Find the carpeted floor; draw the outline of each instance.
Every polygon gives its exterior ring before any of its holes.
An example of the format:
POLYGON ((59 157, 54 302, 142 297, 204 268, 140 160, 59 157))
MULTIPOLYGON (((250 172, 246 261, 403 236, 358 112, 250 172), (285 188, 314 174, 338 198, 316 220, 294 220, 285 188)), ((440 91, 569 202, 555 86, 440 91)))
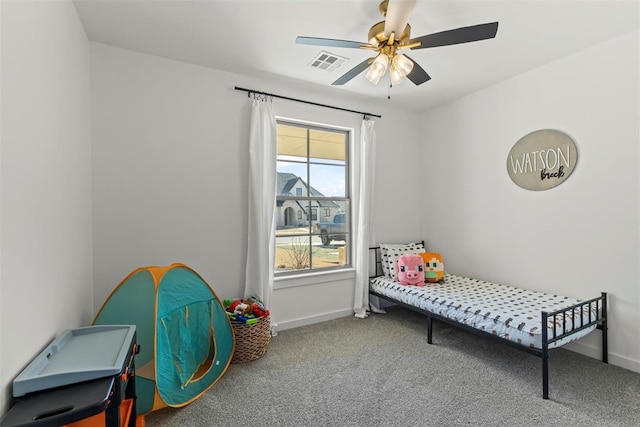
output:
POLYGON ((244 364, 232 364, 218 383, 198 400, 183 408, 166 408, 146 416, 146 427, 173 426, 501 426, 640 426, 640 375, 563 349, 552 351, 550 357, 550 400, 541 398, 541 360, 535 356, 441 323, 434 321, 434 345, 426 344, 426 322, 424 317, 402 308, 394 308, 384 315, 373 314, 365 320, 349 317, 284 331, 272 338, 269 350, 261 359, 244 364))

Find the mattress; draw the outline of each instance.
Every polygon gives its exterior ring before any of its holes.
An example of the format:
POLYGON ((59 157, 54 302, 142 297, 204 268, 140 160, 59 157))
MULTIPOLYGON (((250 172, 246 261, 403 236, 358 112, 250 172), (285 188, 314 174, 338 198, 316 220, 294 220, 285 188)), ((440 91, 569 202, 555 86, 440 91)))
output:
MULTIPOLYGON (((418 308, 517 343, 524 346, 540 349, 542 340, 541 311, 551 312, 578 304, 579 300, 563 296, 517 288, 451 274, 447 274, 442 283, 426 283, 422 286, 403 285, 389 278, 381 276, 370 280, 370 290, 376 293, 418 308)), ((565 314, 566 323, 565 328, 567 332, 579 327, 589 322, 591 310, 591 320, 597 317, 597 308, 594 304, 591 309, 587 306, 582 309, 574 309, 573 317, 570 309, 565 314)), ((558 347, 581 338, 595 329, 594 325, 549 344, 548 348, 558 347)), ((555 328, 556 335, 563 334, 562 316, 558 316, 555 328)), ((548 339, 554 338, 554 321, 551 317, 548 322, 548 339)))

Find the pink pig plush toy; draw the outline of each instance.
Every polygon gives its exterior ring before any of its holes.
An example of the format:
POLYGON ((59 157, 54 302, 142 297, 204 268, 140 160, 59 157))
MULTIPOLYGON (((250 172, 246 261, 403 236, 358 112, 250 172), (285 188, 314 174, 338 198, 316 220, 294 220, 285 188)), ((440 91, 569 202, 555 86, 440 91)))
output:
POLYGON ((424 260, 420 255, 414 254, 405 254, 397 258, 398 281, 404 285, 414 285, 423 286, 425 277, 424 272, 424 260))

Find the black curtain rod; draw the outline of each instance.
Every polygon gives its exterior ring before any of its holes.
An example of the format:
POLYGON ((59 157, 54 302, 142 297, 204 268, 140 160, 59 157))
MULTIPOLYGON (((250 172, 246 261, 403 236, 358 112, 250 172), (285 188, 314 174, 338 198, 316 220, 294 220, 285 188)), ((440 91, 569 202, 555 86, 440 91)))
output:
POLYGON ((236 85, 235 90, 244 91, 248 93, 248 97, 252 93, 262 95, 303 103, 318 106, 339 110, 354 113, 360 114, 366 116, 376 117, 380 118, 383 116, 370 113, 347 109, 339 107, 332 106, 299 99, 263 92, 255 90, 238 87, 236 85))

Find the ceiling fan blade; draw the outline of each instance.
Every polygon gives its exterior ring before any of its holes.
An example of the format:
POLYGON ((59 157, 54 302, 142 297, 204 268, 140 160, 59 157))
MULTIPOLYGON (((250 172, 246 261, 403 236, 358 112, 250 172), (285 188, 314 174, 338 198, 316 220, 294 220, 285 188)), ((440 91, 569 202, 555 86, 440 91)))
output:
POLYGON ((385 20, 384 33, 388 38, 393 31, 398 38, 402 34, 408 22, 417 0, 389 0, 385 20))
POLYGON ((413 50, 427 48, 451 45, 477 41, 496 37, 498 26, 498 22, 489 23, 476 25, 430 34, 410 40, 410 43, 417 42, 421 42, 421 45, 413 48, 413 50))
POLYGON ((431 79, 431 78, 424 69, 411 58, 406 55, 403 55, 408 59, 412 61, 414 65, 412 71, 405 77, 412 81, 415 85, 419 85, 431 79))
POLYGON ((338 79, 331 84, 333 85, 343 85, 355 77, 368 68, 373 58, 369 58, 360 63, 343 75, 338 79))
POLYGON ((334 39, 324 38, 310 37, 298 36, 296 39, 296 43, 299 44, 334 47, 351 48, 359 48, 368 46, 370 44, 360 42, 334 39))

